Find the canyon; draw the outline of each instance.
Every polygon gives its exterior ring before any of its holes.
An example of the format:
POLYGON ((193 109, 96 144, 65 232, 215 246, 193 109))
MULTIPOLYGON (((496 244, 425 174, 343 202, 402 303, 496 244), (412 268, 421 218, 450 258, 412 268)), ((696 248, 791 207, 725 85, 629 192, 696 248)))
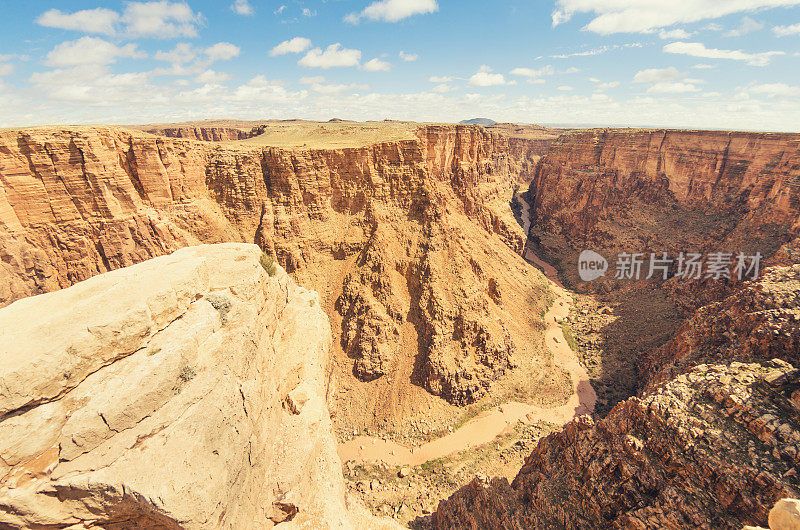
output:
MULTIPOLYGON (((4 318, 3 392, 0 508, 12 528, 58 519, 104 524, 130 517, 151 524, 236 526, 253 516, 267 524, 394 525, 394 520, 437 528, 600 527, 664 528, 766 526, 769 509, 782 497, 798 497, 798 354, 800 350, 800 135, 631 129, 561 130, 532 126, 278 121, 218 123, 0 130, 0 318, 4 318), (618 280, 610 273, 595 282, 579 281, 576 256, 586 247, 601 253, 760 252, 764 266, 757 280, 618 280), (238 479, 201 490, 220 502, 160 497, 143 483, 135 462, 145 457, 169 470, 169 447, 146 442, 185 437, 186 428, 248 439, 200 466, 238 479), (238 386, 246 417, 236 408, 234 436, 198 396, 232 375, 213 399, 233 407, 238 386), (450 469, 467 469, 479 453, 492 476, 435 486, 434 493, 422 491, 450 469), (193 325, 198 350, 148 354, 165 337, 193 325), (132 396, 130 377, 159 372, 147 399, 132 396), (310 446, 321 447, 319 460, 287 463, 310 446), (43 429, 34 446, 24 447, 19 437, 32 426, 43 429), (100 404, 92 394, 103 385, 120 390, 100 404), (155 314, 173 292, 182 293, 162 317, 155 314), (319 496, 300 476, 321 477, 319 496), (255 495, 270 501, 251 507, 240 500, 255 495), (285 458, 266 441, 285 440, 285 458), (189 363, 195 374, 183 382, 180 365, 189 363), (102 517, 86 515, 95 502, 104 506, 102 517), (277 262, 274 279, 258 261, 277 262), (234 359, 218 348, 239 343, 234 359), (32 377, 23 370, 32 363, 43 368, 32 377), (86 308, 70 319, 70 304, 86 308), (490 454, 506 439, 504 454, 490 454), (245 442, 250 462, 241 462, 245 442)), ((172 477, 188 488, 197 475, 172 477)))

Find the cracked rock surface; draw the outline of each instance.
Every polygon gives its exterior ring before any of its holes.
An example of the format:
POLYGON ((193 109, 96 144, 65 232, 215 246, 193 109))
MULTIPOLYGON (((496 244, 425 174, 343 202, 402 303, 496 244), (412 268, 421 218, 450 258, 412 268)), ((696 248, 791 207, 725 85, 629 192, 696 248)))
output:
POLYGON ((96 528, 264 528, 283 521, 292 525, 324 524, 331 528, 378 525, 348 509, 325 396, 324 364, 329 351, 330 327, 315 292, 298 287, 281 268, 271 278, 258 262, 262 251, 255 245, 232 243, 187 248, 134 266, 99 275, 61 291, 23 299, 0 311, 0 527, 20 528, 81 526, 96 528))

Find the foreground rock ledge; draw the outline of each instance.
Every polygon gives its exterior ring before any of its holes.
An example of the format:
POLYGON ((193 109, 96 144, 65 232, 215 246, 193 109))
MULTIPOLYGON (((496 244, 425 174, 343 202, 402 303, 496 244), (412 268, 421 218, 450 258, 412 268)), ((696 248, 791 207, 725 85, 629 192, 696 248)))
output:
POLYGON ((224 244, 185 248, 172 254, 91 278, 65 290, 21 300, 0 311, 0 527, 64 527, 70 525, 151 528, 259 528, 286 521, 287 526, 342 527, 376 526, 376 522, 347 511, 341 470, 324 395, 324 372, 331 332, 316 293, 298 287, 281 269, 271 278, 258 262, 262 252, 253 244, 224 244))

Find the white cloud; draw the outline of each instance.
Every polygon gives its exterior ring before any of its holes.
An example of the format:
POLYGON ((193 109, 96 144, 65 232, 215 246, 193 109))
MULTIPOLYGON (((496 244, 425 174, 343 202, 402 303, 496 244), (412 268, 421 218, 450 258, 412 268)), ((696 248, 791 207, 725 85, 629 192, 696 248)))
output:
POLYGON ((699 70, 708 69, 712 69, 716 68, 716 66, 708 64, 702 63, 698 63, 691 67, 694 69, 701 69, 699 70))
POLYGON ((190 43, 178 43, 173 50, 167 51, 157 51, 153 58, 158 60, 168 62, 172 64, 182 64, 187 63, 195 59, 197 54, 190 43))
POLYGON ((310 39, 302 37, 297 37, 284 41, 277 45, 270 51, 269 55, 274 57, 275 56, 283 55, 291 53, 301 53, 312 47, 312 43, 310 39))
POLYGON ((338 95, 346 92, 359 91, 365 91, 370 89, 369 85, 357 84, 358 83, 346 84, 331 84, 315 83, 310 86, 311 90, 317 93, 325 95, 338 95))
POLYGON ((198 83, 209 84, 220 84, 230 79, 232 77, 226 73, 218 72, 209 69, 205 71, 198 75, 195 79, 198 83))
POLYGON ((336 67, 351 67, 359 65, 361 58, 361 50, 343 48, 340 43, 335 43, 327 47, 324 51, 319 48, 315 48, 309 51, 298 63, 300 66, 326 69, 336 67))
POLYGON ((121 16, 113 10, 102 8, 97 8, 78 11, 70 14, 64 13, 57 9, 51 9, 39 16, 36 20, 37 24, 42 26, 82 32, 92 34, 114 35, 116 32, 115 25, 121 16))
POLYGON ((723 36, 730 37, 737 37, 745 35, 752 32, 760 30, 764 28, 764 24, 753 19, 749 17, 743 17, 742 21, 739 27, 735 29, 725 32, 723 36))
POLYGON ((128 2, 120 20, 126 25, 126 33, 132 37, 170 38, 185 37, 198 37, 198 27, 204 23, 204 18, 198 13, 194 13, 187 3, 179 2, 170 2, 165 0, 145 2, 128 2))
POLYGON ((374 2, 366 7, 359 13, 351 13, 345 17, 345 21, 351 23, 356 24, 363 18, 374 21, 396 22, 415 15, 432 13, 438 11, 438 5, 436 0, 383 0, 374 2))
POLYGON ((682 23, 690 23, 710 19, 714 19, 737 13, 754 11, 758 9, 800 5, 800 0, 727 0, 723 2, 716 0, 701 0, 664 2, 656 0, 616 0, 612 2, 605 0, 557 0, 552 16, 553 26, 568 22, 575 14, 588 13, 595 17, 585 26, 586 30, 601 34, 646 32, 682 23))
POLYGON ((363 69, 367 71, 390 71, 391 67, 390 63, 381 60, 377 58, 374 58, 364 64, 363 69))
POLYGON ((695 92, 701 90, 695 85, 704 83, 704 80, 688 78, 674 67, 660 69, 648 69, 637 72, 634 76, 633 83, 648 83, 652 85, 647 89, 647 93, 662 94, 671 94, 695 92))
POLYGON ((751 92, 759 94, 764 94, 770 97, 793 98, 800 97, 800 87, 792 86, 782 83, 773 83, 771 84, 767 84, 755 85, 749 89, 751 92))
POLYGON ((118 46, 99 38, 91 37, 83 37, 74 41, 67 41, 58 45, 48 53, 45 65, 57 67, 85 65, 104 65, 113 63, 119 58, 142 58, 147 56, 138 50, 136 44, 129 44, 118 46))
POLYGON ((273 14, 278 15, 282 13, 286 8, 288 6, 284 5, 282 5, 277 8, 277 9, 273 11, 273 14))
POLYGON ((506 83, 505 77, 501 74, 491 73, 492 69, 486 65, 482 65, 476 74, 470 77, 469 82, 471 85, 485 87, 492 86, 505 85, 506 83))
POLYGON ((599 90, 604 90, 612 88, 614 88, 620 85, 620 82, 616 81, 612 81, 614 82, 609 82, 601 83, 597 84, 596 89, 599 90))
POLYGON ((453 78, 448 76, 430 76, 428 80, 432 83, 447 83, 453 81, 453 78))
POLYGON ((209 60, 213 62, 229 60, 240 55, 240 48, 237 46, 227 42, 219 42, 205 49, 205 53, 209 60))
POLYGON ((555 72, 554 68, 550 65, 548 65, 538 69, 534 69, 523 67, 514 68, 510 73, 512 75, 531 78, 535 78, 544 76, 549 75, 553 75, 555 72))
POLYGON ((325 77, 321 76, 307 76, 309 77, 304 77, 300 78, 299 82, 302 84, 317 84, 324 83, 325 81, 325 77))
POLYGON ((654 84, 647 89, 647 93, 666 94, 674 94, 681 93, 698 92, 700 89, 691 83, 679 82, 659 82, 654 84))
POLYGON ((229 7, 236 13, 240 15, 246 16, 250 16, 254 14, 254 10, 252 6, 248 0, 235 0, 233 4, 229 7))
POLYGON ((558 89, 560 91, 573 91, 574 89, 574 88, 570 86, 562 85, 563 86, 559 86, 558 89))
POLYGON ((453 86, 446 83, 441 83, 432 88, 433 92, 442 94, 445 93, 452 92, 457 90, 457 88, 453 86))
POLYGON ((740 50, 730 50, 707 48, 704 44, 695 42, 686 42, 678 41, 664 46, 663 50, 668 53, 681 54, 703 58, 722 59, 743 61, 752 66, 766 66, 770 61, 773 56, 784 55, 786 52, 778 51, 772 51, 756 53, 747 53, 740 50))
POLYGON ((14 70, 14 66, 10 64, 0 63, 0 77, 5 76, 12 74, 14 70))
POLYGON ((116 103, 142 102, 146 100, 153 104, 163 100, 164 96, 148 84, 147 73, 134 73, 114 74, 104 65, 85 63, 72 68, 58 69, 31 74, 30 81, 36 90, 52 100, 59 101, 81 102, 85 106, 106 106, 116 103))
POLYGON ((668 67, 670 68, 658 69, 648 69, 637 72, 634 76, 633 81, 637 83, 650 83, 674 80, 682 76, 680 73, 675 67, 668 67))
POLYGON ((417 60, 418 60, 419 56, 418 54, 411 53, 407 53, 403 51, 399 51, 399 56, 403 61, 408 62, 413 62, 417 60))
POLYGON ((787 26, 776 26, 772 28, 773 32, 780 37, 792 35, 800 35, 800 23, 795 24, 787 26))
POLYGON ((572 74, 580 72, 580 69, 579 69, 575 67, 570 67, 560 73, 565 74, 572 74))
POLYGON ((685 39, 689 38, 694 33, 687 32, 686 30, 679 28, 671 30, 663 30, 663 29, 659 31, 659 37, 666 40, 685 39))
POLYGON ((316 11, 312 11, 311 9, 307 8, 303 8, 302 11, 303 16, 308 17, 312 17, 317 15, 316 11))

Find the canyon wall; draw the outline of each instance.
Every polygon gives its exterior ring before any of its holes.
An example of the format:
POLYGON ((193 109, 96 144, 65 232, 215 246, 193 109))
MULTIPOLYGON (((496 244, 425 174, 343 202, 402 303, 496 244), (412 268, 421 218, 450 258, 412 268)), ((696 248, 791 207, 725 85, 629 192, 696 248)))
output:
POLYGON ((432 519, 432 526, 437 529, 469 527, 491 529, 522 528, 691 528, 740 530, 744 525, 766 526, 769 510, 780 498, 800 496, 800 481, 795 469, 800 461, 800 435, 798 387, 800 371, 781 361, 748 364, 702 365, 664 385, 644 398, 632 398, 616 406, 604 419, 595 422, 588 416, 572 421, 564 429, 541 440, 511 484, 503 478, 488 482, 477 479, 440 504, 432 519))
POLYGON ((344 149, 289 149, 218 145, 158 137, 133 131, 104 127, 7 131, 0 133, 0 303, 66 287, 99 273, 123 267, 194 244, 233 241, 254 242, 273 255, 301 283, 335 300, 337 345, 341 341, 359 379, 370 380, 384 375, 402 352, 420 386, 455 403, 471 402, 485 393, 493 381, 524 360, 536 357, 536 344, 527 338, 542 329, 538 316, 547 300, 547 287, 537 274, 523 267, 519 257, 524 237, 508 206, 517 170, 529 162, 509 156, 508 139, 474 126, 429 126, 419 129, 417 140, 397 141, 344 149), (424 363, 414 361, 418 347, 424 352, 424 363), (456 336, 462 347, 452 345, 456 336))
POLYGON ((259 134, 258 129, 248 130, 230 127, 215 127, 204 126, 200 127, 165 127, 145 129, 146 132, 157 135, 172 138, 180 138, 197 140, 218 142, 240 140, 248 139, 259 134))
POLYGON ((796 237, 800 228, 800 135, 701 131, 648 130, 612 130, 571 131, 558 138, 538 166, 528 194, 531 199, 532 234, 543 253, 570 262, 569 270, 574 281, 574 257, 581 249, 667 252, 725 250, 760 253, 770 257, 784 244, 796 237))
POLYGON ((110 528, 263 528, 287 521, 299 527, 378 528, 385 524, 347 506, 341 468, 326 402, 326 366, 330 344, 330 328, 316 293, 299 287, 278 267, 269 274, 260 262, 262 252, 253 244, 228 244, 191 247, 120 270, 104 273, 60 291, 23 299, 0 310, 2 352, 0 402, 0 526, 7 528, 110 528))

